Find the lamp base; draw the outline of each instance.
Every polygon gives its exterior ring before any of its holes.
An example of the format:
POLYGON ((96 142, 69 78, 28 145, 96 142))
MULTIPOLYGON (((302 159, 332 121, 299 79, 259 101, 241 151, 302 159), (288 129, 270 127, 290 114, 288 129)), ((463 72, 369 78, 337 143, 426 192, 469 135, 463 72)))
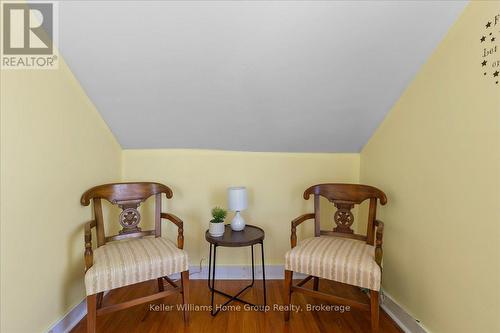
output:
POLYGON ((244 229, 245 227, 245 222, 239 211, 236 211, 236 213, 234 217, 231 222, 231 229, 234 231, 240 231, 244 229))

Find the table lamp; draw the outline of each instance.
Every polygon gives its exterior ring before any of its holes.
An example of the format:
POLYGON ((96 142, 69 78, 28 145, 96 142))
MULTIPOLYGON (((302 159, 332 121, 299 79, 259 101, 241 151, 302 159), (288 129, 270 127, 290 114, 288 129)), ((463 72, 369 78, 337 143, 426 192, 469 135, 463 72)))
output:
POLYGON ((243 218, 240 213, 243 209, 244 211, 247 207, 247 192, 245 187, 229 187, 228 190, 228 210, 237 212, 231 222, 231 229, 234 231, 242 231, 245 227, 245 222, 243 218))

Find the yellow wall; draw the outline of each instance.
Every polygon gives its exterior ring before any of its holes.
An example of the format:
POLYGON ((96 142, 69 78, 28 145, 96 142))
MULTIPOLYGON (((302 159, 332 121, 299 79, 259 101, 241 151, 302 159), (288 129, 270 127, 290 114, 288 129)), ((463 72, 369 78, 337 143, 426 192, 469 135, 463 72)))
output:
POLYGON ((500 2, 477 2, 470 4, 394 107, 361 153, 361 182, 372 184, 384 190, 388 196, 388 205, 380 211, 380 216, 386 223, 384 247, 384 266, 383 287, 392 297, 417 318, 432 332, 446 333, 473 332, 489 333, 500 332, 500 307, 499 270, 500 260, 499 171, 499 135, 500 85, 495 85, 492 79, 483 77, 481 67, 482 46, 478 43, 487 21, 500 13, 500 2))
POLYGON ((79 198, 86 189, 96 184, 120 180, 121 148, 65 64, 61 61, 59 70, 2 70, 0 83, 1 135, 1 293, 1 332, 44 332, 84 298, 83 276, 84 272, 83 253, 83 223, 92 217, 89 207, 80 207, 79 198))
MULTIPOLYGON (((182 218, 185 223, 185 244, 190 257, 191 264, 198 264, 200 259, 208 257, 208 246, 203 234, 208 227, 211 208, 217 205, 226 207, 226 190, 228 186, 242 185, 248 187, 249 197, 249 208, 243 214, 248 224, 253 224, 263 227, 266 232, 265 250, 266 254, 266 264, 284 264, 284 253, 289 249, 290 221, 301 213, 312 212, 312 199, 305 201, 302 196, 304 190, 309 186, 317 183, 337 181, 348 182, 358 182, 359 172, 359 154, 311 154, 232 152, 192 150, 123 150, 123 180, 154 180, 170 185, 175 195, 168 203, 168 210, 182 218)), ((249 250, 236 249, 229 251, 222 249, 218 255, 218 264, 249 264, 249 250)), ((177 231, 164 221, 164 235, 172 236, 177 231)), ((300 231, 304 236, 312 233, 312 222, 300 231)), ((321 221, 332 228, 332 215, 328 221, 321 221)), ((227 222, 233 217, 231 212, 227 222)))

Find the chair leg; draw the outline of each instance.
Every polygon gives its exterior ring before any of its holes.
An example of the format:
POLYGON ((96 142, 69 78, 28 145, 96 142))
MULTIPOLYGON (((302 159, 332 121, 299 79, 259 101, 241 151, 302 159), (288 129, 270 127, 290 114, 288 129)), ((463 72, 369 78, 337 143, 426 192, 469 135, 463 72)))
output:
POLYGON ((101 292, 97 294, 97 309, 100 309, 102 307, 103 297, 104 292, 101 292))
POLYGON ((159 292, 165 291, 164 290, 163 277, 157 279, 159 292))
POLYGON ((313 280, 313 290, 318 291, 319 287, 319 279, 318 277, 314 277, 313 280))
POLYGON ((97 307, 97 295, 95 294, 93 295, 87 296, 87 333, 95 333, 96 331, 96 327, 97 307))
POLYGON ((189 324, 189 271, 185 271, 181 272, 182 295, 184 308, 183 310, 184 316, 184 320, 185 324, 189 324))
POLYGON ((284 320, 287 321, 290 319, 291 294, 291 290, 293 274, 293 271, 287 270, 285 270, 284 292, 284 304, 286 307, 284 314, 284 320))
POLYGON ((372 333, 378 333, 379 331, 379 293, 378 291, 370 290, 371 313, 371 319, 372 333))

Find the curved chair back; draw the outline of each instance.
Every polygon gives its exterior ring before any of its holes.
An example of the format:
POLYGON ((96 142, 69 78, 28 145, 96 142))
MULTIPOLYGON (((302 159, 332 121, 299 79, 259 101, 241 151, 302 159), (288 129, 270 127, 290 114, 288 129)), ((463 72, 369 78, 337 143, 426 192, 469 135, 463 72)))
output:
POLYGON ((375 224, 376 216, 377 198, 382 206, 388 202, 384 192, 374 187, 366 185, 356 184, 327 183, 314 185, 305 190, 304 195, 304 199, 308 200, 311 195, 314 195, 315 225, 315 236, 326 235, 332 235, 353 238, 363 240, 372 245, 374 244, 375 224), (366 236, 355 234, 351 227, 354 222, 354 217, 351 211, 355 205, 359 205, 366 200, 369 200, 369 208, 367 230, 366 236), (337 209, 334 215, 334 221, 336 225, 332 231, 320 230, 320 215, 319 196, 324 197, 334 204, 337 209))
POLYGON ((172 198, 173 194, 171 189, 165 185, 159 183, 149 182, 132 182, 130 183, 115 183, 96 186, 86 191, 81 198, 81 205, 88 206, 92 200, 95 218, 98 246, 104 245, 107 241, 125 239, 125 238, 138 237, 153 235, 156 237, 161 237, 161 194, 164 193, 167 198, 172 198), (119 217, 119 222, 122 227, 118 235, 106 237, 104 230, 104 224, 101 199, 105 199, 111 203, 120 207, 122 211, 119 217), (155 230, 144 231, 138 226, 141 220, 141 216, 138 210, 140 204, 153 195, 155 196, 155 230))

